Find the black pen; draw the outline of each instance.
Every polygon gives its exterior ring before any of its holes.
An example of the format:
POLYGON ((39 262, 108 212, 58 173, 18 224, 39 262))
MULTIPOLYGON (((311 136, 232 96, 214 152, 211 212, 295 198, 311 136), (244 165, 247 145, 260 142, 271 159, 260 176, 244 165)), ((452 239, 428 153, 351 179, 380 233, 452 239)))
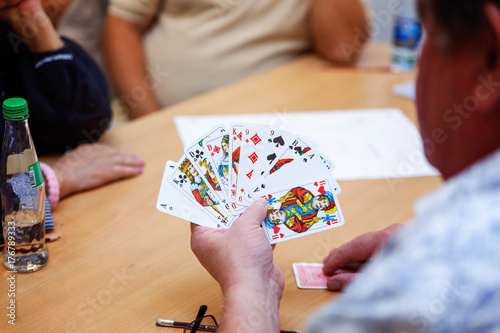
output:
MULTIPOLYGON (((178 321, 166 319, 157 319, 156 321, 156 325, 158 326, 167 327, 178 328, 193 327, 192 322, 188 322, 178 321)), ((211 325, 201 324, 198 328, 198 330, 204 331, 215 332, 217 329, 217 327, 211 325)), ((293 330, 283 330, 283 329, 279 331, 282 333, 297 333, 297 331, 293 330)))
MULTIPOLYGON (((156 325, 158 326, 167 327, 182 328, 189 327, 193 327, 193 323, 191 322, 176 321, 167 319, 157 319, 156 321, 156 325)), ((202 323, 202 324, 199 325, 198 330, 215 332, 218 328, 216 326, 208 325, 202 323)))

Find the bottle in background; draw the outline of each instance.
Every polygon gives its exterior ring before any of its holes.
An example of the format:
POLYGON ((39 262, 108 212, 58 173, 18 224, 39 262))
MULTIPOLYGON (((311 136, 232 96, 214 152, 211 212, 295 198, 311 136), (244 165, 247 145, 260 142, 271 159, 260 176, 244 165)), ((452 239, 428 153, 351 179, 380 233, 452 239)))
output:
POLYGON ((2 147, 1 160, 0 186, 3 234, 5 245, 3 252, 3 263, 10 271, 21 272, 32 272, 40 269, 45 266, 48 260, 48 249, 45 245, 45 189, 43 179, 34 145, 31 136, 27 120, 29 116, 27 102, 21 98, 11 98, 4 101, 2 108, 5 121, 5 129, 2 147))
POLYGON ((417 13, 415 0, 399 0, 399 9, 394 17, 393 36, 393 41, 392 64, 391 69, 396 72, 401 71, 408 71, 412 70, 416 67, 417 63, 420 42, 422 34, 421 25, 417 13))

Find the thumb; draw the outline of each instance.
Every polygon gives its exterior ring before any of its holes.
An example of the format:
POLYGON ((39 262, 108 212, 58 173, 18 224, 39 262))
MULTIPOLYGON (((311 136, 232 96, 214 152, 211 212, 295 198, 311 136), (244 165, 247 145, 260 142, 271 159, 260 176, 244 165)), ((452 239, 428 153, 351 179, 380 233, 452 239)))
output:
POLYGON ((243 222, 248 225, 261 226, 266 216, 267 212, 267 206, 268 208, 267 200, 259 198, 252 203, 243 213, 238 219, 240 221, 239 223, 243 222))

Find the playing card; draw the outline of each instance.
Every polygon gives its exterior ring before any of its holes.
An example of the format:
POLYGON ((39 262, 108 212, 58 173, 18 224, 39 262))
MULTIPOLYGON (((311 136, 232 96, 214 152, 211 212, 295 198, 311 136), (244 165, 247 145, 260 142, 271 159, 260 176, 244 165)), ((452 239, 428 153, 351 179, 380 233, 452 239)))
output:
MULTIPOLYGON (((219 125, 202 136, 196 141, 184 148, 185 155, 189 158, 192 163, 204 177, 208 184, 214 192, 222 192, 221 183, 214 167, 205 152, 206 141, 210 139, 215 136, 223 135, 227 134, 227 132, 223 125, 219 125)), ((225 198, 225 193, 220 193, 224 196, 225 198)))
POLYGON ((205 150, 207 161, 212 167, 223 193, 218 193, 221 198, 223 196, 227 199, 230 206, 230 212, 234 215, 240 214, 244 210, 245 206, 242 206, 234 202, 234 198, 231 198, 231 188, 229 183, 230 179, 230 165, 232 160, 229 149, 229 135, 226 131, 216 130, 203 140, 203 146, 205 150))
POLYGON ((240 158, 240 154, 241 144, 243 137, 243 124, 235 124, 230 127, 231 132, 229 138, 229 151, 230 155, 229 176, 230 196, 230 200, 236 201, 236 190, 238 177, 240 158))
MULTIPOLYGON (((248 194, 257 193, 267 190, 268 191, 281 187, 292 179, 299 177, 303 180, 313 177, 317 177, 323 175, 330 175, 335 165, 316 150, 309 145, 300 137, 296 136, 290 142, 285 151, 277 160, 270 170, 258 181, 249 186, 248 194)), ((341 189, 333 178, 332 183, 333 194, 338 195, 341 189)))
POLYGON ((169 183, 182 194, 214 219, 216 223, 217 227, 229 227, 235 218, 235 216, 228 214, 229 204, 225 204, 221 203, 213 191, 209 187, 188 158, 184 154, 168 179, 169 183))
POLYGON ((217 177, 221 186, 225 192, 227 198, 230 196, 230 176, 229 171, 231 162, 231 158, 229 150, 229 134, 226 132, 221 132, 216 134, 212 134, 211 137, 205 139, 204 147, 207 154, 208 159, 211 164, 215 169, 217 173, 217 177))
POLYGON ((248 196, 247 187, 268 172, 276 161, 278 156, 282 155, 286 148, 286 144, 291 137, 290 133, 278 130, 270 127, 257 125, 243 125, 243 136, 240 148, 240 154, 239 175, 237 180, 236 193, 236 202, 248 206, 252 200, 247 200, 248 196))
POLYGON ((297 284, 298 288, 305 289, 327 289, 327 277, 323 273, 322 269, 324 264, 318 263, 293 263, 293 269, 297 284))
MULTIPOLYGON (((331 176, 328 176, 299 183, 280 190, 274 190, 269 192, 263 191, 253 198, 259 197, 264 198, 268 201, 268 212, 263 225, 264 230, 271 244, 295 238, 344 225, 344 221, 338 200, 334 194, 334 182, 331 176)), ((290 179, 288 183, 293 183, 299 179, 290 179)))
POLYGON ((160 211, 203 226, 216 227, 216 224, 211 217, 185 197, 179 194, 173 185, 168 180, 170 176, 173 172, 177 163, 173 161, 168 161, 166 164, 163 177, 157 202, 156 208, 160 211))
POLYGON ((157 210, 203 225, 219 228, 227 228, 255 198, 262 197, 268 200, 268 213, 264 222, 263 228, 271 244, 299 237, 343 225, 344 221, 337 197, 341 189, 331 175, 334 166, 332 162, 298 136, 285 131, 262 125, 234 123, 227 129, 222 125, 217 126, 203 135, 199 139, 185 147, 185 154, 177 163, 169 162, 166 167, 157 203, 157 210))
POLYGON ((223 188, 221 179, 224 175, 220 175, 217 169, 217 166, 213 164, 209 158, 210 152, 207 148, 206 142, 214 137, 218 138, 227 132, 223 125, 219 125, 185 148, 186 157, 191 161, 191 163, 200 175, 202 175, 207 186, 211 189, 218 200, 217 201, 221 203, 226 207, 229 214, 232 215, 238 215, 243 211, 243 207, 240 207, 230 200, 223 188), (229 207, 225 205, 229 203, 229 207))

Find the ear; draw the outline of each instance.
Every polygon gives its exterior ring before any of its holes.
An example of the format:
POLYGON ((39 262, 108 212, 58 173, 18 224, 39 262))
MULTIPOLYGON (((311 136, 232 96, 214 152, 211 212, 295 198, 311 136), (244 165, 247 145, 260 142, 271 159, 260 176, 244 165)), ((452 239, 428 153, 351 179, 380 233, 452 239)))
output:
POLYGON ((489 53, 485 62, 486 65, 483 72, 479 75, 475 93, 480 105, 479 111, 487 115, 491 115, 495 114, 500 115, 500 8, 491 2, 487 2, 484 8, 484 13, 486 20, 486 24, 491 30, 493 37, 488 47, 489 53))

